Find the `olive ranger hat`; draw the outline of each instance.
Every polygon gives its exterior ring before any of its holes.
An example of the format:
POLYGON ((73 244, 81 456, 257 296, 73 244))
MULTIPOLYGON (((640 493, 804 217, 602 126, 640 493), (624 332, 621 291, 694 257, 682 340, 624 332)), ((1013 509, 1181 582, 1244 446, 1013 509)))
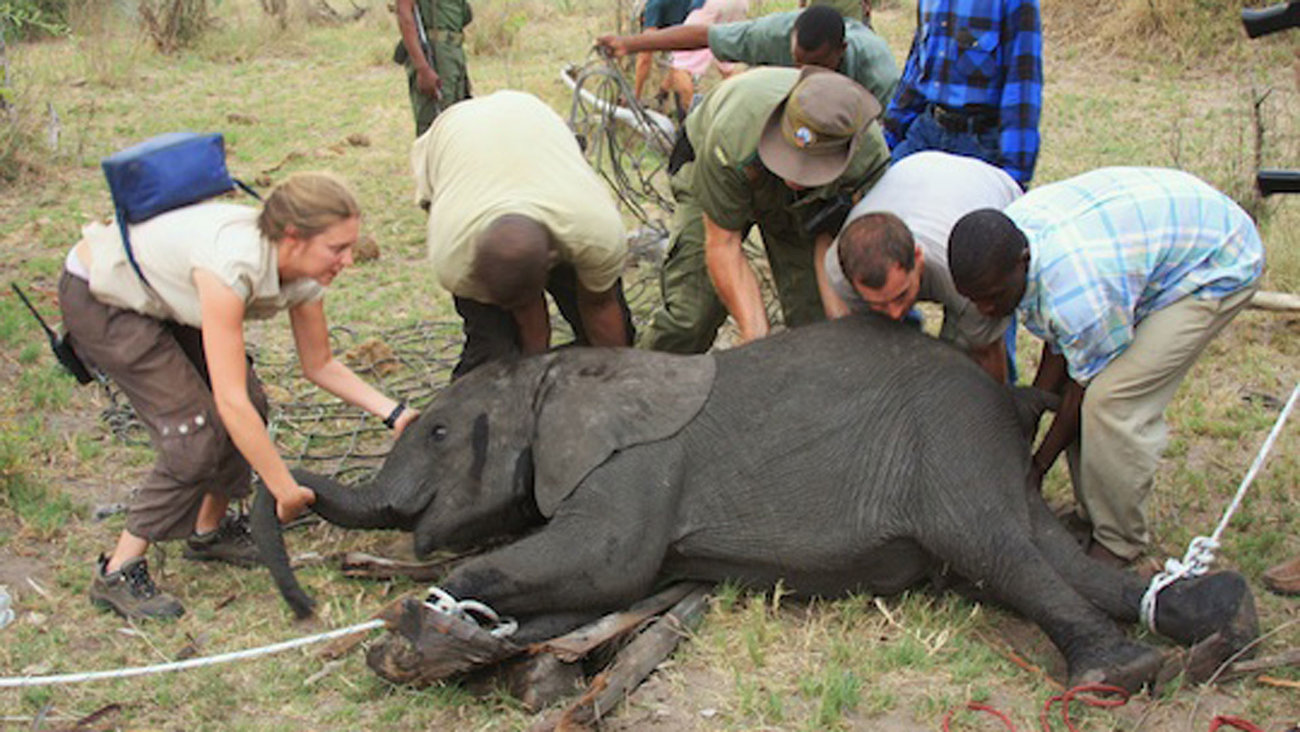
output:
POLYGON ((881 105, 867 90, 847 76, 821 67, 806 66, 788 95, 769 116, 758 145, 759 156, 766 167, 782 179, 804 187, 817 187, 834 181, 846 170, 864 132, 881 112, 881 105))

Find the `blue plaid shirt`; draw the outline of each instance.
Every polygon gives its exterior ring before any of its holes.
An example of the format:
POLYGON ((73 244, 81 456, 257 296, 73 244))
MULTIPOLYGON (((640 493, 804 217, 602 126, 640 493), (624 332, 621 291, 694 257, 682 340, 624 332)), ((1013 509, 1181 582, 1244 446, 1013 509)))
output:
POLYGON ((1030 252, 1026 291, 1017 311, 1026 327, 1064 355, 1071 377, 1083 384, 1095 376, 1132 342, 1136 325, 1149 314, 1189 295, 1204 299, 1221 299, 1257 280, 1264 268, 1264 249, 1254 222, 1235 202, 1192 175, 1167 168, 1105 168, 1031 190, 1004 210, 1027 236, 1030 252))
POLYGON ((971 104, 987 107, 998 112, 999 166, 1026 188, 1032 177, 1040 144, 1038 128, 1042 102, 1042 41, 1039 0, 919 0, 916 32, 896 93, 889 104, 883 119, 887 141, 892 149, 905 138, 911 123, 933 103, 956 111, 971 104))

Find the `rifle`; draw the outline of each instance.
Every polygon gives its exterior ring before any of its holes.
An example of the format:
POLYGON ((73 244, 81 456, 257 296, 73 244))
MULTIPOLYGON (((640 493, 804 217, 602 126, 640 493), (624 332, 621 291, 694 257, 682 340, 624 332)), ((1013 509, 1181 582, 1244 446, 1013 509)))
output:
MULTIPOLYGON (((436 70, 436 51, 435 47, 428 37, 423 20, 418 0, 412 0, 413 18, 417 33, 417 38, 421 53, 430 66, 436 70)), ((393 63, 404 64, 410 57, 403 40, 399 39, 393 54, 393 63)), ((435 99, 440 111, 442 95, 440 89, 435 99)))
MULTIPOLYGON (((421 50, 430 67, 436 69, 436 50, 427 35, 418 0, 414 0, 412 8, 421 50)), ((435 97, 437 111, 441 113, 441 104, 442 96, 440 88, 435 97)))

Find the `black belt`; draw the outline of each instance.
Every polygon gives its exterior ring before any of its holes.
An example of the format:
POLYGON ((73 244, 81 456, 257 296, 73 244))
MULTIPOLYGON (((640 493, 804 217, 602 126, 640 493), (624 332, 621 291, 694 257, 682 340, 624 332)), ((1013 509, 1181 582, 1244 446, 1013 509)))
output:
POLYGON ((937 105, 930 105, 927 111, 942 128, 951 132, 962 133, 969 132, 978 134, 996 130, 998 126, 998 118, 995 112, 985 111, 970 112, 962 110, 953 110, 937 105))

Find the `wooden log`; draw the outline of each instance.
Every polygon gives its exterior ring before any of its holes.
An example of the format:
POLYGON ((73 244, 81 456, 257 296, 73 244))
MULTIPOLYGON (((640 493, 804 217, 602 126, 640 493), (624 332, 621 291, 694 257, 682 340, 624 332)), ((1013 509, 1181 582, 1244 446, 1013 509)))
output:
POLYGON ((361 552, 349 551, 340 556, 340 569, 346 577, 382 580, 405 578, 420 582, 432 582, 441 579, 461 557, 455 557, 427 562, 413 562, 390 559, 361 552))
POLYGON ((1253 296, 1249 304, 1250 308, 1278 312, 1300 312, 1300 295, 1289 293, 1266 291, 1257 291, 1253 296))
POLYGON ((707 605, 709 587, 695 587, 666 614, 656 621, 625 648, 620 653, 610 668, 597 675, 582 698, 564 712, 550 729, 562 732, 588 729, 613 710, 674 650, 686 631, 696 626, 703 616, 707 605))
POLYGON ((1219 680, 1226 680, 1263 671, 1292 666, 1300 666, 1300 649, 1291 649, 1277 655, 1234 662, 1219 676, 1219 680))
POLYGON ((585 657, 597 647, 636 628, 648 619, 663 612, 677 603, 693 590, 704 586, 694 583, 677 583, 648 598, 643 599, 626 610, 606 615, 594 622, 579 628, 563 636, 534 644, 528 649, 531 654, 552 653, 563 662, 572 663, 585 657))
MULTIPOLYGON (((332 661, 340 658, 348 653, 370 635, 371 630, 361 630, 337 638, 329 642, 318 651, 318 656, 324 659, 332 661)), ((393 628, 399 618, 404 600, 415 595, 408 592, 382 608, 371 618, 384 620, 388 628, 393 628)))

